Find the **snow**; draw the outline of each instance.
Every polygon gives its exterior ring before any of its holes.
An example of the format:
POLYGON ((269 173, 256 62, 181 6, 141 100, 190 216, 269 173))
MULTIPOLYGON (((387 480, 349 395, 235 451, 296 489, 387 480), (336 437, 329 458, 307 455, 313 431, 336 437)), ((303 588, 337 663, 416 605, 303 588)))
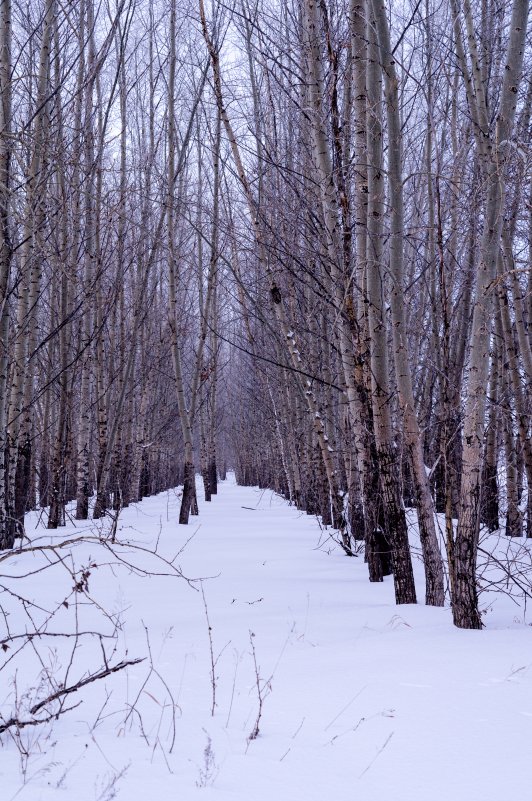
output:
MULTIPOLYGON (((60 630, 78 618, 79 625, 112 634, 114 620, 120 626, 115 655, 110 655, 112 641, 104 641, 110 663, 148 655, 148 641, 154 670, 148 660, 81 689, 68 703, 83 703, 49 725, 21 730, 18 742, 4 733, 0 774, 2 801, 47 801, 62 798, 92 801, 162 799, 212 799, 216 801, 352 801, 477 801, 523 801, 531 797, 530 737, 532 726, 532 633, 523 610, 503 595, 483 597, 486 627, 482 632, 454 629, 449 609, 394 605, 392 580, 371 586, 362 558, 347 558, 320 525, 269 491, 237 487, 230 476, 209 505, 200 499, 200 515, 187 527, 176 524, 180 497, 176 492, 163 493, 121 513, 114 556, 98 538, 103 529, 91 522, 48 533, 34 515, 28 520, 30 537, 60 541, 81 533, 95 537, 89 543, 65 548, 66 562, 16 582, 5 574, 22 574, 41 565, 41 554, 21 554, 2 564, 2 584, 34 596, 43 607, 59 604, 71 590, 72 578, 65 566, 71 558, 77 570, 93 563, 87 592, 75 592, 48 630, 60 630), (216 708, 213 717, 209 631, 201 587, 206 601, 215 663, 216 708), (259 708, 258 690, 263 697, 258 738, 250 740, 259 708), (160 575, 147 576, 120 563, 120 559, 160 575), (173 572, 171 562, 181 550, 176 562, 192 585, 173 572), (251 642, 255 649, 259 680, 258 689, 251 642), (156 546, 164 562, 147 552, 156 546), (100 606, 88 605, 88 594, 100 606)), ((0 711, 5 718, 13 713, 15 667, 20 708, 47 693, 36 685, 38 671, 50 667, 60 680, 71 657, 73 642, 41 639, 14 658, 0 674, 0 711), (25 687, 35 687, 32 701, 22 698, 25 687)), ((89 637, 74 654, 68 682, 102 666, 100 641, 89 637)), ((29 625, 14 602, 8 599, 11 632, 29 625)), ((423 597, 422 565, 416 561, 418 596, 423 597)), ((3 658, 14 656, 14 644, 3 658)))

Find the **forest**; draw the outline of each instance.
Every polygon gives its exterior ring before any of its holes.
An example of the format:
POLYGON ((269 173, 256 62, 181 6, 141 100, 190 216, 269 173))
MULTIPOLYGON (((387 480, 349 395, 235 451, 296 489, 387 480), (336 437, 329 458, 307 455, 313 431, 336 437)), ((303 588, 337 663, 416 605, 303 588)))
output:
POLYGON ((498 530, 503 511, 507 536, 532 535, 529 387, 532 376, 530 132, 532 85, 526 63, 528 4, 448 3, 434 10, 428 1, 390 16, 385 3, 319 4, 199 9, 134 2, 107 4, 2 3, 1 277, 0 506, 3 546, 10 549, 23 534, 24 512, 45 506, 49 529, 64 523, 66 502, 76 498, 76 519, 87 518, 90 495, 96 493, 94 517, 184 481, 181 524, 195 511, 194 472, 201 468, 207 493, 216 491, 216 471, 233 461, 240 482, 271 487, 336 529, 348 554, 351 540, 365 540, 370 580, 382 578, 381 552, 389 544, 398 603, 414 601, 402 499, 417 509, 427 575, 427 603, 443 603, 443 574, 433 514, 444 513, 455 622, 466 627, 479 626, 474 580, 479 525, 498 530))
MULTIPOLYGON (((145 500, 180 487, 172 528, 191 533, 202 521, 201 504, 215 504, 228 475, 242 488, 259 487, 317 521, 343 560, 340 571, 363 568, 370 585, 391 583, 395 604, 450 608, 455 628, 483 629, 485 612, 479 599, 487 568, 494 587, 525 604, 532 595, 532 24, 528 0, 37 0, 0 0, 0 561, 7 571, 24 556, 62 563, 61 530, 91 532, 116 555, 122 516, 145 500)), ((16 581, 2 577, 0 604, 6 625, 1 645, 9 655, 18 636, 31 646, 32 636, 7 608, 18 605, 28 617, 40 598, 19 594, 16 581)), ((85 593, 89 579, 70 568, 77 593, 85 593)))

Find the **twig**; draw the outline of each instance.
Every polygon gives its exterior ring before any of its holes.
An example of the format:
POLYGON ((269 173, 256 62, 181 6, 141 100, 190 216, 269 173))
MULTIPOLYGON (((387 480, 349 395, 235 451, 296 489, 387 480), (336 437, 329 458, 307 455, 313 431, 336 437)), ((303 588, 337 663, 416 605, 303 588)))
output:
MULTIPOLYGON (((264 686, 261 690, 260 682, 259 669, 257 664, 256 653, 254 642, 254 633, 250 631, 249 635, 254 665, 258 702, 259 705, 256 720, 254 726, 248 738, 248 744, 258 737, 260 729, 260 722, 262 714, 263 702, 265 697, 264 692, 264 686)), ((265 686, 269 688, 269 682, 267 682, 265 686)))
POLYGON ((364 685, 351 699, 340 711, 330 722, 326 727, 324 731, 327 731, 339 718, 349 707, 361 694, 366 688, 364 685))
POLYGON ((225 728, 228 728, 232 709, 235 691, 239 660, 239 655, 235 648, 235 654, 236 658, 235 665, 235 670, 233 678, 231 697, 230 702, 225 728))
POLYGON ((210 655, 211 667, 210 666, 211 676, 211 687, 212 693, 211 712, 211 716, 214 716, 216 704, 216 686, 215 665, 212 634, 212 628, 210 623, 207 604, 202 581, 201 580, 200 584, 208 631, 210 655))
POLYGON ((367 766, 363 772, 358 777, 361 778, 365 775, 375 762, 382 752, 383 752, 393 736, 394 732, 391 732, 381 747, 378 751, 373 759, 367 766))

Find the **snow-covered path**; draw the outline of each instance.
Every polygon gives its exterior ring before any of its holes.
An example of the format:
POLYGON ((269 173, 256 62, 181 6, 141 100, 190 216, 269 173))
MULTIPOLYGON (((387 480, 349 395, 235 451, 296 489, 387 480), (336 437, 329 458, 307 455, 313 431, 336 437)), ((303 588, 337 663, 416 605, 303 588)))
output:
MULTIPOLYGON (((386 801, 526 801, 532 797, 532 633, 516 607, 516 620, 507 605, 487 615, 488 628, 481 633, 454 630, 448 610, 394 606, 392 581, 370 586, 362 559, 347 559, 312 518, 302 515, 268 491, 238 487, 229 479, 209 505, 200 501, 200 517, 188 527, 176 526, 178 499, 175 493, 164 493, 122 513, 117 539, 152 547, 158 538, 160 551, 170 559, 189 541, 178 560, 186 577, 204 580, 191 587, 182 579, 165 576, 139 576, 114 565, 92 571, 89 594, 121 620, 117 658, 146 656, 148 640, 156 674, 145 662, 84 689, 83 704, 56 722, 47 737, 35 730, 23 730, 32 757, 24 762, 27 784, 21 787, 19 750, 6 737, 0 771, 2 800, 39 801, 62 798, 90 801, 207 798, 230 801, 386 801), (215 667, 216 708, 212 717, 209 635, 201 585, 203 589, 211 628, 215 667), (257 719, 259 704, 251 640, 254 644, 262 703, 259 737, 249 740, 257 719)), ((97 665, 98 651, 87 648, 75 663, 72 677, 97 665)), ((36 597, 60 592, 45 572, 33 579, 36 597)), ((78 564, 89 558, 101 563, 95 544, 73 552, 78 564)), ((8 707, 10 690, 4 672, 0 702, 8 707)), ((67 658, 50 650, 50 661, 67 658)), ((138 552, 130 557, 140 565, 138 552)))

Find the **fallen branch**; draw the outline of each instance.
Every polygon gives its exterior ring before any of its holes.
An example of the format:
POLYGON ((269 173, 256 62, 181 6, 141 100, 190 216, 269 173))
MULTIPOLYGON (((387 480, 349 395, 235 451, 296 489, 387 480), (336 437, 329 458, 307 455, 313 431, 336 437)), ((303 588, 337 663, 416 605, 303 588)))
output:
POLYGON ((1 724, 0 725, 0 734, 4 733, 7 730, 14 727, 20 729, 30 726, 35 726, 49 722, 54 719, 57 719, 61 715, 78 707, 82 703, 81 701, 74 705, 60 710, 41 719, 26 720, 22 720, 13 717, 1 724))
POLYGON ((61 688, 34 706, 30 710, 31 714, 35 714, 46 705, 51 702, 72 693, 76 692, 83 687, 93 682, 106 677, 127 667, 133 665, 143 662, 146 658, 138 658, 131 660, 124 660, 112 667, 108 667, 81 680, 74 685, 61 688))

